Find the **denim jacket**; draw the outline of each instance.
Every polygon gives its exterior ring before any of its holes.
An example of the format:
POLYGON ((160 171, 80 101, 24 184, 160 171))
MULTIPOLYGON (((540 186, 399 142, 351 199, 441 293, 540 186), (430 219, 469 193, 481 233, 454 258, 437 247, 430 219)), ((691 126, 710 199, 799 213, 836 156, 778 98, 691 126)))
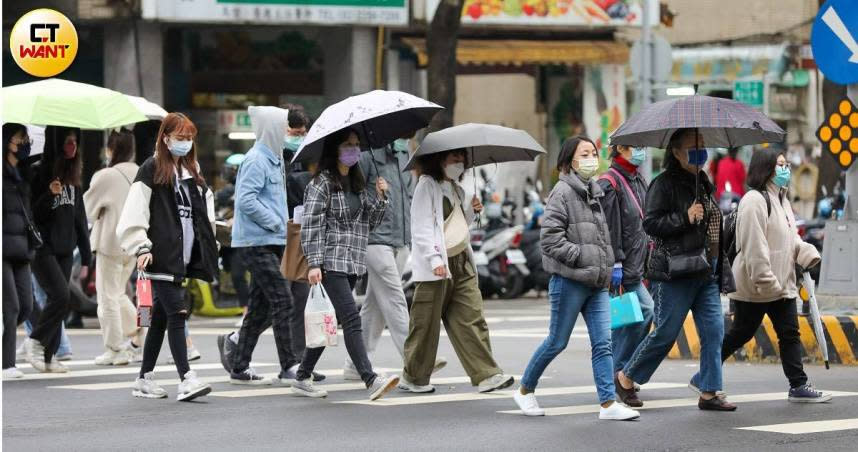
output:
POLYGON ((249 151, 238 172, 235 191, 234 221, 232 235, 232 248, 243 247, 277 245, 286 245, 287 202, 283 176, 281 169, 282 162, 275 152, 269 149, 258 141, 249 151))

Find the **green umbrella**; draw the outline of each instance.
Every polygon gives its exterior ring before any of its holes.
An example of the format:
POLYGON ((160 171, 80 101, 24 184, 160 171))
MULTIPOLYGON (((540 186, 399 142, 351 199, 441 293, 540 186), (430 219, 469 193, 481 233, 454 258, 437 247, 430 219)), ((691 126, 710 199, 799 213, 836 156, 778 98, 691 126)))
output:
POLYGON ((83 129, 108 129, 147 120, 146 116, 140 112, 124 94, 108 89, 86 84, 59 79, 48 79, 39 81, 2 88, 3 114, 2 121, 27 124, 75 127, 83 129))

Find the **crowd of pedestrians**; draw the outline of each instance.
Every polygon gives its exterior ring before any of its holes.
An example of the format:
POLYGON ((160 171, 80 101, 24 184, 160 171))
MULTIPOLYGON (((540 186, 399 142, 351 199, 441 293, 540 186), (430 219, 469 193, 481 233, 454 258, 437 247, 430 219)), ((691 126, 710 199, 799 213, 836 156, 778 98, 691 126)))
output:
MULTIPOLYGON (((469 199, 460 183, 470 160, 463 148, 416 157, 415 172, 401 170, 409 160, 416 130, 381 148, 368 151, 358 130, 346 128, 328 135, 318 160, 297 166, 290 162, 310 127, 310 118, 299 108, 249 107, 256 141, 235 166, 216 204, 231 211, 231 236, 220 252, 232 270, 234 284, 246 310, 238 331, 218 337, 221 360, 233 385, 289 385, 296 396, 325 397, 324 375, 313 372, 325 349, 305 347, 303 314, 312 285, 324 289, 342 326, 348 356, 343 364, 344 379, 362 381, 372 401, 395 389, 415 393, 433 393, 432 375, 448 363, 437 354, 442 323, 462 366, 479 393, 500 390, 515 384, 494 359, 470 238, 470 227, 484 207, 475 195, 469 199), (258 374, 249 365, 261 333, 271 326, 281 369, 274 380, 258 374), (402 362, 402 376, 375 371, 370 359, 386 327, 402 362), (309 268, 305 279, 288 280, 280 270, 288 240, 299 240, 309 268), (401 280, 409 255, 415 287, 412 306, 407 305, 401 280), (367 298, 359 310, 352 295, 357 280, 367 278, 367 298), (300 224, 300 234, 290 239, 289 227, 300 224)), ((822 402, 832 397, 811 387, 802 366, 796 307, 796 264, 807 269, 819 263, 819 253, 797 236, 794 214, 786 195, 791 173, 782 151, 767 148, 753 153, 737 216, 735 256, 730 254, 718 196, 730 171, 722 160, 717 188, 701 169, 709 158, 705 142, 696 129, 678 129, 669 140, 663 173, 648 184, 637 169, 647 158, 644 148, 612 146, 610 167, 599 176, 600 152, 594 141, 582 136, 566 139, 556 162, 559 179, 549 196, 541 226, 542 265, 551 276, 548 293, 551 312, 548 335, 530 359, 513 398, 525 416, 544 415, 535 396, 541 375, 567 346, 579 314, 587 325, 600 420, 628 420, 640 417, 640 386, 648 382, 672 347, 690 311, 700 336, 700 370, 689 382, 701 410, 734 411, 723 388, 722 362, 752 338, 764 315, 769 315, 776 330, 792 402, 822 402), (611 295, 636 293, 644 321, 611 330, 611 295), (721 293, 736 301, 736 317, 725 335, 721 293)), ((104 352, 94 359, 97 365, 141 364, 132 395, 145 398, 168 397, 152 374, 165 334, 179 378, 177 400, 192 400, 212 391, 190 367, 189 360, 200 357, 190 344, 184 278, 217 279, 219 251, 215 235, 215 196, 201 175, 194 122, 182 113, 169 113, 161 123, 153 155, 137 168, 133 136, 127 131, 110 133, 107 166, 95 174, 86 193, 81 192, 80 130, 48 126, 44 153, 36 164, 28 161, 31 140, 24 125, 3 124, 3 378, 21 378, 15 363, 16 329, 25 319, 34 322, 24 351, 33 368, 41 372, 68 372, 57 357, 70 304, 69 278, 84 277, 97 262, 96 289, 104 352), (138 278, 151 279, 154 302, 149 329, 140 328, 125 287, 136 269, 138 278), (45 308, 34 311, 32 274, 46 296, 45 308), (75 248, 80 258, 80 275, 71 275, 75 248)))

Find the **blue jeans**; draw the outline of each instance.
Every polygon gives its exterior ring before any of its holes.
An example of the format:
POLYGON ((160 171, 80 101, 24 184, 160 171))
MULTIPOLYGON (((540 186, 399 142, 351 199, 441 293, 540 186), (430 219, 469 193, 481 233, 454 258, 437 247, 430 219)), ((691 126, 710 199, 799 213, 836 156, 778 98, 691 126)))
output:
POLYGON ((537 349, 531 359, 522 378, 522 386, 529 390, 535 390, 539 379, 548 365, 552 362, 554 358, 566 348, 579 313, 582 314, 587 325, 592 349, 592 367, 600 403, 604 403, 615 399, 615 388, 613 384, 610 325, 610 303, 607 289, 593 288, 555 274, 551 278, 549 285, 549 298, 551 309, 549 335, 537 349))
POLYGON ((653 317, 654 303, 652 297, 643 282, 637 284, 624 287, 626 292, 635 292, 638 298, 643 316, 643 322, 612 330, 612 340, 613 362, 615 372, 621 370, 629 360, 637 348, 642 342, 649 332, 653 317))
POLYGON ((695 279, 685 279, 663 282, 653 281, 652 286, 655 307, 654 314, 655 329, 641 343, 622 371, 627 377, 640 384, 647 383, 662 361, 668 354, 679 334, 690 309, 700 340, 700 373, 699 388, 706 393, 722 390, 721 346, 724 335, 724 322, 717 280, 712 276, 695 279))
MULTIPOLYGON (((34 298, 36 303, 40 308, 44 308, 47 296, 36 280, 34 276, 31 276, 32 280, 34 298)), ((58 356, 68 355, 72 353, 69 339, 66 333, 64 324, 61 328, 61 340, 60 345, 56 354, 58 356)), ((28 338, 31 333, 33 328, 31 323, 28 319, 24 325, 28 338)))

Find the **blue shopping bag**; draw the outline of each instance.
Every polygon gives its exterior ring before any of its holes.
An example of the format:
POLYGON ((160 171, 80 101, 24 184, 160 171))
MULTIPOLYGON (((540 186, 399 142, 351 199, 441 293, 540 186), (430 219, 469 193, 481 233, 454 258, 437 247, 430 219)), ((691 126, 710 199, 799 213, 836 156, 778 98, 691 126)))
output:
POLYGON ((626 292, 610 299, 611 317, 611 329, 616 329, 643 321, 643 316, 637 294, 634 292, 626 292))

